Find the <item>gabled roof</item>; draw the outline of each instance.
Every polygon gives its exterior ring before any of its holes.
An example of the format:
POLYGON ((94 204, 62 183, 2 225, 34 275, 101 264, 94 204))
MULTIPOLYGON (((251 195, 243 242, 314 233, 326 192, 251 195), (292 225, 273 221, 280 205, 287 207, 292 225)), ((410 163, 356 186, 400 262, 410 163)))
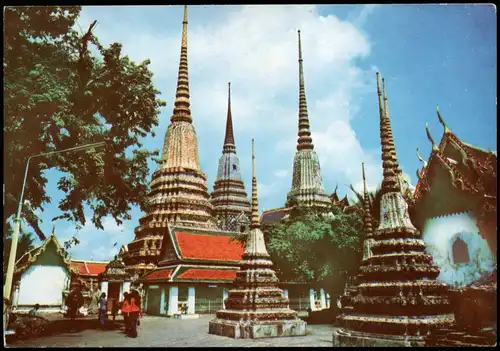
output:
POLYGON ((147 274, 141 280, 148 283, 165 282, 187 282, 210 283, 218 282, 221 283, 231 283, 236 277, 236 273, 240 268, 237 266, 215 266, 208 264, 178 264, 165 267, 159 267, 147 274))
POLYGON ((81 260, 71 260, 70 264, 72 269, 76 274, 83 275, 96 276, 105 271, 106 265, 110 262, 101 262, 81 260))
POLYGON ((63 261, 67 266, 67 267, 71 272, 70 261, 67 257, 66 252, 60 245, 57 239, 52 232, 41 245, 29 251, 20 257, 16 264, 15 274, 20 274, 24 272, 31 264, 35 263, 40 254, 44 252, 47 248, 48 244, 52 242, 56 248, 56 253, 61 257, 63 261))
POLYGON ((285 218, 290 213, 291 209, 287 207, 280 207, 282 208, 278 208, 264 211, 263 212, 260 219, 260 223, 264 225, 265 224, 271 224, 279 221, 285 218))
POLYGON ((235 240, 239 233, 211 229, 193 228, 172 225, 167 229, 168 234, 163 240, 163 256, 159 264, 163 266, 179 262, 219 263, 220 264, 228 263, 237 264, 241 259, 244 249, 241 242, 235 240))

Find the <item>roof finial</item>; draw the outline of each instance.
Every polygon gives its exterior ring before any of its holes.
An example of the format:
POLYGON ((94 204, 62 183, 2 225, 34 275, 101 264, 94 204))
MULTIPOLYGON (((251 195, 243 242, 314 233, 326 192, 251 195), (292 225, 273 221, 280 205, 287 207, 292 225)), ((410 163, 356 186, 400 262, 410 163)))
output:
POLYGON ((307 106, 305 90, 304 83, 303 64, 301 43, 300 30, 298 30, 299 69, 299 112, 298 137, 297 150, 308 149, 314 149, 314 145, 312 143, 312 139, 310 129, 310 123, 309 123, 307 106))
MULTIPOLYGON (((400 172, 394 145, 394 142, 391 129, 389 114, 384 113, 381 97, 381 93, 379 79, 379 72, 376 73, 377 81, 377 89, 379 102, 380 124, 380 128, 383 169, 383 178, 381 190, 383 195, 383 193, 395 191, 396 192, 401 191, 401 187, 399 177, 400 172)), ((384 91, 385 93, 385 81, 384 83, 384 91)), ((384 93, 385 97, 386 99, 386 94, 384 93)))
POLYGON ((368 237, 372 235, 372 221, 370 207, 369 203, 369 199, 366 182, 365 171, 364 166, 364 162, 362 162, 363 187, 364 191, 364 205, 363 203, 364 213, 363 220, 364 224, 365 236, 368 237))
POLYGON ((226 126, 225 137, 223 149, 223 153, 235 153, 236 150, 235 145, 233 130, 232 118, 231 107, 231 84, 229 81, 228 86, 228 106, 226 126))
POLYGON ((431 135, 428 126, 428 124, 427 121, 425 127, 428 140, 432 143, 432 150, 437 152, 438 148, 433 139, 431 135))
POLYGON ((423 163, 424 167, 428 166, 427 165, 427 161, 424 160, 419 153, 419 149, 417 147, 416 152, 417 156, 419 160, 423 163))
POLYGON ((192 121, 190 106, 190 99, 189 88, 188 71, 187 48, 187 4, 184 7, 184 14, 182 35, 181 50, 177 83, 176 98, 174 104, 173 114, 171 118, 171 122, 185 121, 191 123, 192 121))
POLYGON ((250 227, 251 229, 260 227, 260 224, 258 210, 258 206, 257 185, 256 174, 255 161, 254 140, 252 137, 252 192, 251 215, 251 220, 250 227))
POLYGON ((51 234, 55 236, 55 229, 56 225, 57 224, 53 223, 52 233, 51 234))
POLYGON ((441 124, 443 125, 444 129, 444 134, 449 133, 451 133, 450 129, 447 126, 443 119, 439 109, 439 106, 436 106, 436 110, 438 118, 441 124))

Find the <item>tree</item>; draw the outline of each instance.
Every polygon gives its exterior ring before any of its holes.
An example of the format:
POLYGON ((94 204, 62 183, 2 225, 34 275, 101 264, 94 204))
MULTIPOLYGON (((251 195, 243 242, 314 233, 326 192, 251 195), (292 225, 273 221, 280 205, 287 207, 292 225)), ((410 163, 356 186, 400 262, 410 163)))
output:
POLYGON ((157 98, 159 91, 154 88, 148 60, 137 64, 121 54, 121 43, 112 43, 105 49, 93 33, 95 21, 83 36, 72 28, 81 10, 79 6, 55 6, 6 7, 4 13, 4 182, 5 186, 4 233, 8 232, 8 220, 16 213, 28 156, 104 140, 107 146, 100 151, 92 150, 37 158, 30 165, 24 196, 31 206, 23 206, 22 215, 39 236, 43 237, 35 211, 43 209, 52 199, 47 195, 45 171, 53 168, 64 173, 57 187, 66 194, 59 204, 62 214, 54 218, 73 221, 79 226, 86 223, 83 208, 84 204, 88 204, 93 212, 92 221, 97 228, 103 229, 102 218, 110 214, 118 223, 131 218, 128 213, 133 203, 145 211, 149 169, 147 162, 159 154, 158 150, 148 151, 143 149, 139 139, 153 133, 152 128, 157 125, 160 108, 166 104, 157 98), (98 54, 94 55, 88 49, 92 44, 98 54))
POLYGON ((346 277, 356 274, 362 257, 362 223, 361 216, 356 213, 346 214, 337 207, 332 207, 331 212, 327 214, 318 212, 300 208, 287 219, 279 223, 264 228, 268 250, 281 280, 311 283, 318 283, 333 296, 342 294, 346 277))

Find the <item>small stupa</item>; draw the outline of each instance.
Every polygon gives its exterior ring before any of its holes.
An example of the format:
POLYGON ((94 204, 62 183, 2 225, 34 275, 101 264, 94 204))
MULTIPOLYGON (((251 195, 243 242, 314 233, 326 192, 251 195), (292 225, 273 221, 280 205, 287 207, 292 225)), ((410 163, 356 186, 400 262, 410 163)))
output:
POLYGON ((255 166, 254 141, 252 138, 252 199, 250 231, 247 238, 245 251, 242 256, 243 260, 241 268, 237 273, 234 282, 235 288, 229 291, 228 296, 225 302, 226 309, 216 311, 216 318, 209 322, 209 333, 234 338, 250 339, 287 336, 302 336, 306 334, 307 323, 299 319, 297 312, 289 308, 289 300, 284 294, 283 290, 278 287, 279 280, 272 268, 273 264, 267 251, 263 233, 260 228, 260 224, 258 212, 257 186, 255 166))
POLYGON ((366 240, 363 257, 355 283, 346 302, 351 306, 344 308, 338 319, 341 328, 335 331, 333 338, 334 346, 422 346, 426 343, 424 338, 437 328, 450 327, 454 322, 454 317, 448 296, 449 286, 436 280, 439 270, 432 260, 431 256, 425 252, 425 245, 418 230, 413 225, 408 214, 408 206, 404 199, 398 179, 399 170, 390 123, 387 99, 384 83, 384 104, 382 104, 379 77, 377 72, 377 88, 379 100, 381 143, 382 147, 383 177, 381 190, 380 217, 380 225, 372 234, 365 221, 366 240))

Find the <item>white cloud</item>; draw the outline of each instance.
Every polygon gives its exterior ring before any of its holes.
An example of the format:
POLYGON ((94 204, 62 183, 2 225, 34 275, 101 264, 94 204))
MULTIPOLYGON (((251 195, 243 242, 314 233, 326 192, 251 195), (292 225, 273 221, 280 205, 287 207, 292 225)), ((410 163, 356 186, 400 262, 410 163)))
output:
POLYGON ((278 170, 272 173, 277 177, 280 178, 283 178, 287 176, 289 172, 287 169, 281 169, 283 170, 278 170))
POLYGON ((118 254, 119 250, 119 247, 110 248, 106 246, 102 245, 98 247, 98 248, 91 251, 92 255, 93 256, 91 256, 94 261, 107 261, 111 260, 114 256, 118 254))

